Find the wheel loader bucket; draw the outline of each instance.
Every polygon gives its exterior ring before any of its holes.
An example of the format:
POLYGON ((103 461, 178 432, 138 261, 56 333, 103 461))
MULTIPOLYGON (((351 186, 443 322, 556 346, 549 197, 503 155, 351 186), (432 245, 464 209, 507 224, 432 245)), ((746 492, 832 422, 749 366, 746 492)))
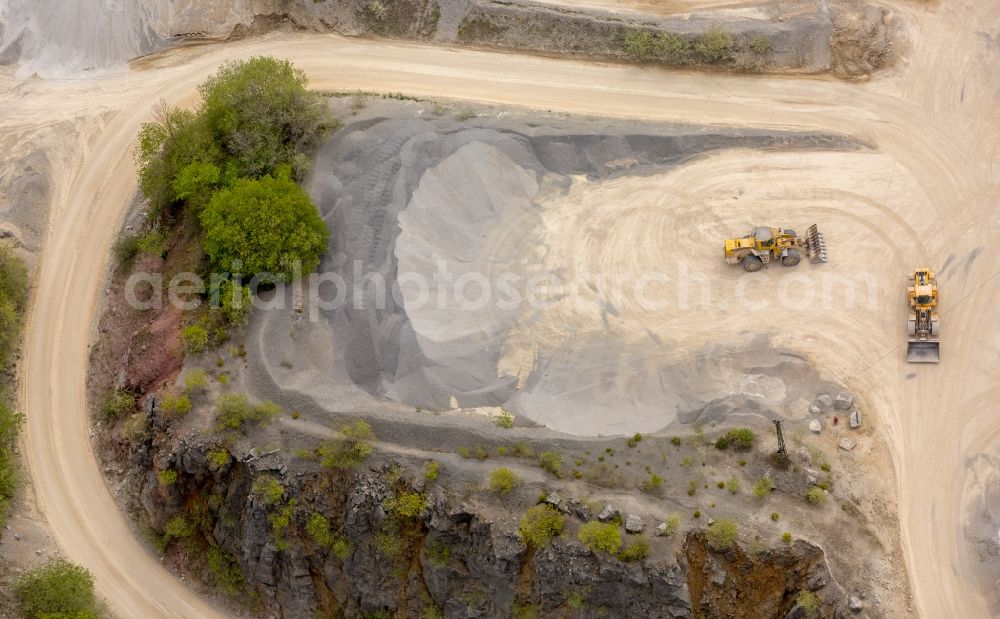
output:
POLYGON ((936 341, 909 341, 907 347, 907 362, 912 363, 938 363, 940 360, 940 342, 936 341))
POLYGON ((812 263, 824 263, 828 262, 827 251, 824 235, 818 231, 817 225, 813 224, 807 230, 805 238, 805 247, 812 263))

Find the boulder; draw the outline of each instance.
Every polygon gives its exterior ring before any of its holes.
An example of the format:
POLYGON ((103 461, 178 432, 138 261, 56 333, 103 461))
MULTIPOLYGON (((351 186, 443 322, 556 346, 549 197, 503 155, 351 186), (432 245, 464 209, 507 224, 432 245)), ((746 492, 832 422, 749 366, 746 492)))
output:
POLYGON ((834 402, 834 407, 839 410, 849 410, 853 405, 854 401, 853 397, 849 394, 839 394, 834 402))
POLYGON ((818 419, 814 419, 809 422, 808 426, 810 431, 814 433, 819 434, 822 430, 822 424, 818 419))
POLYGON ((633 514, 626 515, 625 524, 625 529, 628 534, 638 534, 642 532, 645 526, 645 524, 641 517, 633 514))
POLYGON ((615 507, 609 504, 606 504, 597 517, 600 522, 609 522, 613 520, 621 515, 620 511, 615 507))
POLYGON ((834 403, 832 397, 828 394, 822 394, 817 397, 817 401, 822 407, 827 408, 832 407, 834 403))
POLYGON ((563 513, 569 513, 570 511, 568 504, 558 493, 553 492, 546 497, 543 502, 563 513))
POLYGON ((860 427, 861 423, 861 415, 859 411, 855 410, 850 414, 849 419, 849 428, 854 429, 860 427))
POLYGON ((582 522, 587 522, 591 520, 593 516, 590 507, 583 502, 572 498, 569 502, 569 507, 573 515, 582 522))
POLYGON ((814 415, 822 412, 822 408, 817 402, 813 402, 809 407, 809 413, 814 415))
POLYGON ((864 609, 864 604, 862 600, 855 596, 851 596, 849 599, 849 604, 848 606, 851 611, 857 613, 864 609))
POLYGON ((849 438, 845 438, 840 440, 839 444, 839 448, 844 450, 849 451, 853 450, 856 446, 856 441, 849 438))

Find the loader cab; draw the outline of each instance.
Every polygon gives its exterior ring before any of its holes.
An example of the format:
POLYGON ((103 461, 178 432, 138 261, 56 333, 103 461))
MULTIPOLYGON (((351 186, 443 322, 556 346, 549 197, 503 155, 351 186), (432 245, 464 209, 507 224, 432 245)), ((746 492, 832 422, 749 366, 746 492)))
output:
POLYGON ((774 247, 775 240, 770 227, 754 227, 753 235, 757 242, 758 247, 761 249, 770 249, 774 247))

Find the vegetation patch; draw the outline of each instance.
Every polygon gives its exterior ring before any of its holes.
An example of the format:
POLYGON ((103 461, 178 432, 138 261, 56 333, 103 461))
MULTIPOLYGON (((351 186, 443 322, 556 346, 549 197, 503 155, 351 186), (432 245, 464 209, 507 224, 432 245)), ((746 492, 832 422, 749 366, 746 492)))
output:
POLYGON ((559 511, 547 504, 543 504, 530 507, 520 521, 519 532, 525 543, 534 548, 544 548, 555 537, 562 533, 565 525, 565 519, 559 511))
POLYGON ((622 539, 618 524, 612 523, 603 523, 596 521, 590 521, 581 526, 577 536, 579 541, 592 552, 602 552, 610 554, 618 553, 622 545, 622 539))
POLYGON ((84 568, 60 558, 52 560, 45 564, 28 572, 19 579, 15 588, 22 612, 27 619, 95 619, 98 615, 97 602, 94 593, 94 579, 91 573, 84 568))
POLYGON ((708 546, 714 550, 722 552, 730 549, 734 545, 738 531, 736 522, 728 518, 720 518, 707 527, 706 536, 708 546))
POLYGON ((512 471, 505 467, 500 467, 492 471, 489 477, 488 486, 491 492, 501 496, 508 496, 520 483, 520 478, 512 471))
POLYGON ((310 458, 318 460, 323 467, 344 470, 352 469, 361 464, 374 452, 373 442, 376 438, 370 426, 366 422, 359 420, 354 422, 346 424, 340 428, 338 436, 323 442, 314 451, 303 454, 310 458))
POLYGON ((756 436, 752 430, 748 428, 735 428, 728 431, 717 439, 715 443, 716 449, 725 450, 731 447, 737 450, 748 450, 752 448, 756 440, 756 436))

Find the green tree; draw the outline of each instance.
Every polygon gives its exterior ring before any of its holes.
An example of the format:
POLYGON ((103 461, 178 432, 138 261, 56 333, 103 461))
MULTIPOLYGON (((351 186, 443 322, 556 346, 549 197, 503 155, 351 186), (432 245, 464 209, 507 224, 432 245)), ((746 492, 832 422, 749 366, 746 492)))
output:
POLYGON ((20 479, 16 459, 13 450, 23 422, 23 416, 7 407, 4 403, 0 400, 0 527, 5 523, 7 510, 17 490, 20 479))
POLYGON ((84 568, 62 559, 53 559, 47 563, 30 571, 20 578, 15 588, 24 616, 30 619, 91 619, 97 617, 97 606, 93 588, 94 580, 90 572, 84 568))
POLYGON ((290 62, 267 57, 254 57, 249 59, 229 62, 199 87, 203 100, 203 116, 215 139, 232 158, 239 176, 258 177, 271 173, 282 164, 302 164, 303 158, 297 156, 309 151, 333 124, 322 98, 306 89, 307 80, 304 72, 293 67, 290 62))
POLYGON ((616 523, 603 523, 595 521, 591 521, 583 524, 578 532, 578 538, 587 548, 593 552, 602 552, 613 554, 618 552, 622 544, 621 534, 616 523))
POLYGON ((172 182, 173 197, 178 200, 184 200, 198 209, 207 203, 212 193, 222 183, 222 176, 218 167, 211 163, 196 161, 181 168, 176 177, 172 182))
POLYGON ((16 348, 28 298, 28 280, 26 267, 23 262, 10 248, 0 245, 0 371, 6 367, 12 352, 16 348))
MULTIPOLYGON (((139 142, 136 154, 139 171, 140 186, 144 194, 150 201, 154 215, 164 207, 178 199, 174 183, 183 169, 194 163, 210 163, 222 161, 223 155, 203 117, 194 111, 168 107, 164 102, 157 107, 152 121, 142 125, 139 134, 139 142)), ((188 187, 182 183, 181 189, 188 187)))
POLYGON ((242 179, 237 181, 232 188, 216 192, 199 217, 204 231, 204 250, 218 269, 231 270, 238 262, 242 273, 260 275, 265 282, 290 281, 295 264, 300 264, 303 275, 314 271, 327 247, 328 230, 308 194, 289 177, 287 169, 278 170, 276 177, 266 176, 258 180, 242 179))

